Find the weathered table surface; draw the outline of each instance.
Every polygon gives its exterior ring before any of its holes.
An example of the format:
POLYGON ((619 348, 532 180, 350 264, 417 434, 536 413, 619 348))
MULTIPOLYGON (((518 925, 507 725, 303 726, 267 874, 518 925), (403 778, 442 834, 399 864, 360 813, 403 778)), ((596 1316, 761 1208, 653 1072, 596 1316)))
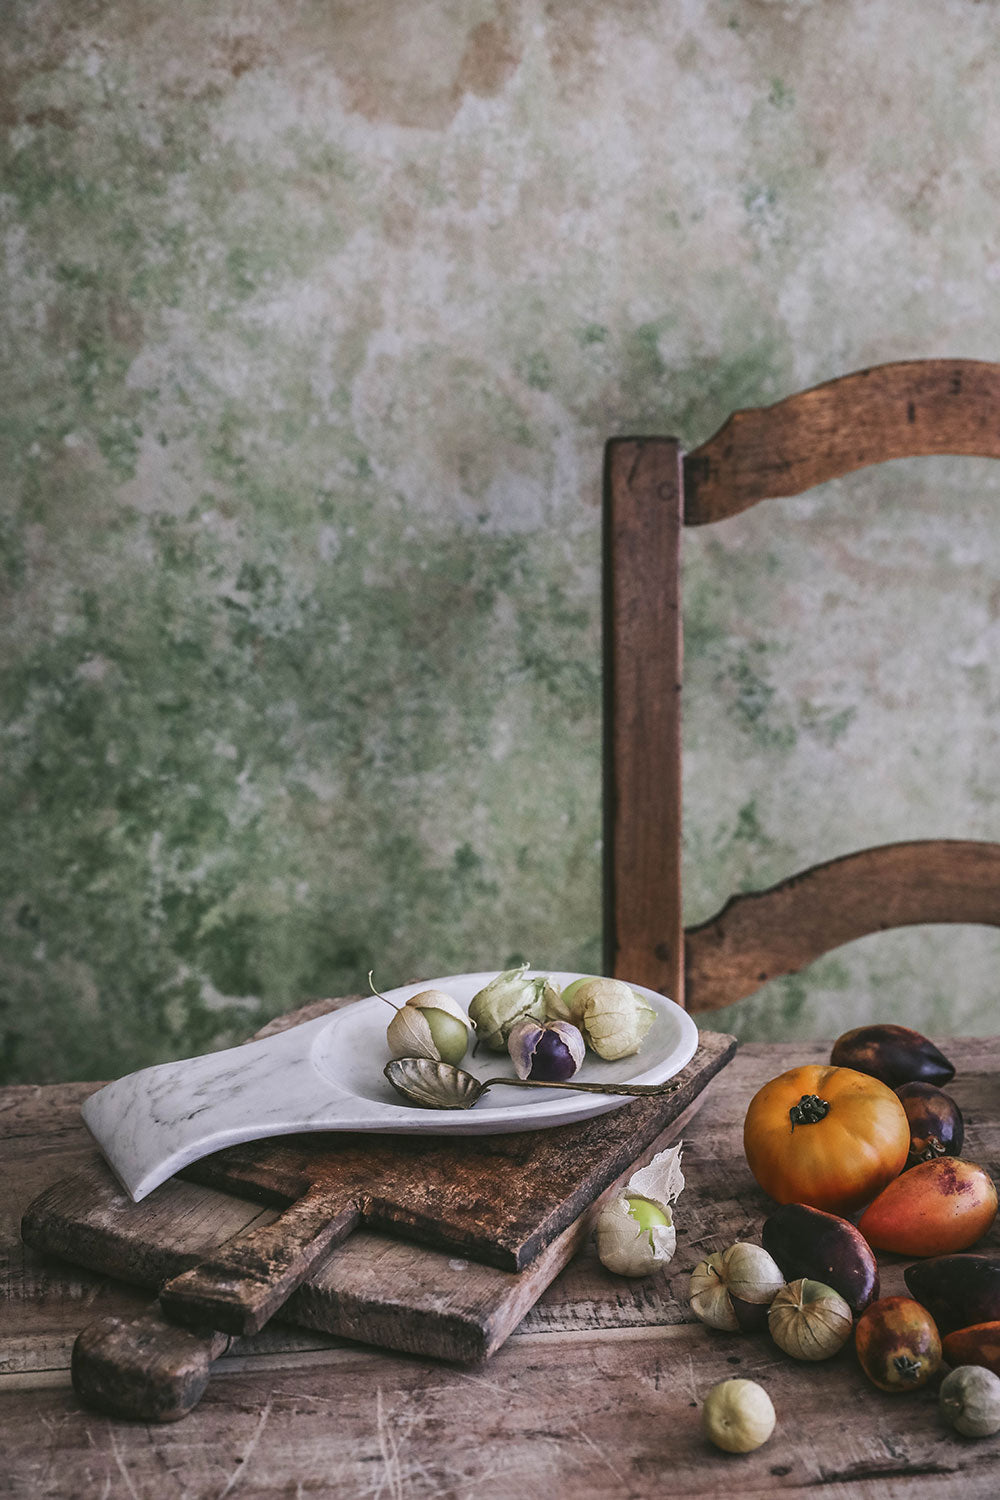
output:
MULTIPOLYGON (((149 1295, 37 1258, 19 1243, 18 1220, 28 1201, 90 1149, 77 1109, 93 1084, 0 1089, 0 1235, 6 1263, 0 1317, 0 1494, 164 1500, 174 1497, 311 1496, 381 1500, 522 1500, 529 1495, 607 1500, 617 1497, 796 1494, 861 1497, 994 1496, 1000 1492, 1000 1439, 962 1440, 941 1426, 933 1390, 895 1398, 878 1392, 862 1376, 850 1347, 822 1365, 796 1365, 762 1335, 734 1337, 709 1330, 692 1318, 686 1304, 687 1275, 698 1258, 737 1239, 755 1239, 770 1205, 750 1177, 740 1145, 747 1101, 763 1081, 794 1063, 827 1059, 828 1045, 746 1045, 706 1092, 699 1112, 683 1126, 686 1189, 678 1205, 678 1251, 668 1270, 642 1282, 611 1277, 588 1246, 560 1275, 501 1350, 487 1364, 472 1369, 384 1353, 276 1323, 222 1361, 201 1405, 180 1424, 152 1428, 107 1420, 79 1406, 69 1382, 69 1356, 76 1331, 102 1312, 138 1312, 149 1295), (701 1402, 713 1383, 735 1375, 755 1378, 770 1391, 779 1419, 772 1440, 751 1456, 723 1455, 708 1446, 700 1433, 701 1402)), ((959 1070, 951 1089, 967 1117, 966 1157, 1000 1171, 1000 1038, 941 1041, 959 1070)), ((882 1257, 884 1292, 904 1291, 901 1258, 882 1257)), ((1000 1249, 1000 1229, 994 1227, 984 1245, 1000 1249)))

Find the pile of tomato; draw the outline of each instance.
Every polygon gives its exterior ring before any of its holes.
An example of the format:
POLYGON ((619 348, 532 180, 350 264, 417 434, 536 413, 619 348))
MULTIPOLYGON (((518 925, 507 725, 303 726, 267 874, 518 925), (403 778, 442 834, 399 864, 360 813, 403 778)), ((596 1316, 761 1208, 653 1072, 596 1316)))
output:
MULTIPOLYGON (((870 1248, 922 1259, 904 1273, 912 1297, 877 1298, 877 1285, 855 1328, 855 1344, 863 1370, 884 1390, 911 1389, 929 1379, 941 1363, 982 1365, 1000 1375, 1000 1257, 964 1254, 988 1231, 998 1212, 997 1190, 988 1171, 960 1155, 965 1140, 961 1110, 944 1089, 955 1069, 931 1041, 906 1027, 875 1025, 848 1031, 835 1043, 829 1064, 796 1067, 765 1084, 752 1099, 745 1119, 744 1142, 748 1164, 759 1185, 780 1204, 799 1204, 825 1215, 859 1216, 851 1226, 870 1248)), ((845 1222, 844 1246, 852 1244, 845 1222)))

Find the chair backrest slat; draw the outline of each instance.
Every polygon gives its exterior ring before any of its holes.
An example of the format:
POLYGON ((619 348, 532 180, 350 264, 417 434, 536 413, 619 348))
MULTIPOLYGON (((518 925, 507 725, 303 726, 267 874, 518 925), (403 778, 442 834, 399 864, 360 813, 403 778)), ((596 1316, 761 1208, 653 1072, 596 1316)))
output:
POLYGON ((938 454, 958 454, 1000 457, 1000 366, 974 360, 946 359, 886 364, 833 380, 769 406, 734 412, 716 434, 684 458, 685 525, 708 524, 739 513, 763 499, 793 495, 854 470, 891 459, 938 454))
POLYGON ((835 947, 880 930, 931 923, 975 923, 1000 926, 1000 844, 974 841, 934 840, 905 842, 866 849, 808 869, 767 890, 735 896, 713 918, 686 931, 686 1003, 691 1010, 717 1009, 750 995, 769 979, 796 972, 835 947))

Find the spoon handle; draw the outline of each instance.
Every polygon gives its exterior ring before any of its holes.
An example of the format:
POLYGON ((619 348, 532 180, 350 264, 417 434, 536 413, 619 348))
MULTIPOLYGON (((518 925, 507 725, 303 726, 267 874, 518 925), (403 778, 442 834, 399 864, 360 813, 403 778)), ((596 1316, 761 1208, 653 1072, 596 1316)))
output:
POLYGON ((506 1075, 485 1080, 482 1085, 483 1090, 497 1084, 504 1084, 517 1087, 556 1088, 595 1093, 635 1096, 651 1096, 662 1095, 672 1092, 680 1086, 676 1081, 653 1085, 625 1084, 621 1085, 567 1081, 563 1082, 544 1082, 540 1080, 513 1078, 506 1075))

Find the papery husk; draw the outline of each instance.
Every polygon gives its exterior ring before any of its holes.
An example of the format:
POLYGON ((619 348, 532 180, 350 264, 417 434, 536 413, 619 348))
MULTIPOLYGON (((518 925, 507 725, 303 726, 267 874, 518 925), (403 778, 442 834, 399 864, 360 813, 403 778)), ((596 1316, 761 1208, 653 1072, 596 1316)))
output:
MULTIPOLYGON (((690 1306, 699 1318, 709 1326, 732 1332, 751 1326, 758 1316, 750 1311, 755 1308, 766 1309, 785 1283, 780 1269, 766 1250, 750 1242, 737 1242, 723 1252, 717 1252, 703 1259, 692 1274, 689 1289, 690 1306), (742 1307, 734 1307, 734 1298, 742 1307)), ((762 1310, 758 1319, 763 1324, 764 1315, 762 1310)))
POLYGON ((1000 1430, 1000 1378, 986 1367, 964 1364, 954 1369, 944 1378, 939 1391, 940 1408, 945 1421, 964 1436, 975 1437, 991 1436, 1000 1430))
POLYGON ((771 1255, 760 1246, 747 1242, 736 1242, 725 1251, 723 1256, 724 1272, 729 1289, 732 1295, 746 1302, 763 1305, 770 1305, 778 1291, 785 1285, 785 1277, 771 1255))
POLYGON ((727 1332, 739 1332, 739 1324, 735 1314, 723 1274, 723 1252, 715 1252, 699 1262, 691 1276, 689 1287, 689 1304, 698 1318, 709 1326, 727 1332))
POLYGON ((510 1030, 517 1021, 529 1017, 542 1022, 546 1017, 547 1005, 558 993, 547 975, 530 979, 526 977, 528 964, 499 974, 474 996, 469 1008, 469 1018, 475 1028, 478 1039, 492 1051, 505 1051, 510 1030))
MULTIPOLYGON (((532 1076, 536 1050, 546 1031, 553 1034, 562 1042, 574 1066, 571 1072, 562 1081, 566 1081, 578 1071, 585 1057, 585 1044, 582 1034, 573 1023, 563 1020, 548 1020, 540 1023, 531 1017, 526 1017, 514 1023, 508 1035, 507 1048, 519 1079, 526 1079, 532 1076)), ((544 1082, 544 1073, 540 1075, 544 1082)))
POLYGON ((572 981, 563 989, 553 985, 551 994, 547 997, 546 1012, 549 1019, 568 1021, 579 1027, 582 1010, 582 1001, 578 998, 579 990, 585 982, 589 982, 587 976, 581 976, 579 980, 572 981), (574 984, 578 986, 577 991, 573 989, 574 984))
POLYGON ((596 1226, 596 1240, 598 1255, 603 1265, 614 1273, 636 1277, 648 1275, 672 1259, 676 1246, 676 1229, 673 1223, 671 1206, 684 1188, 681 1160, 682 1141, 675 1146, 659 1153, 644 1167, 633 1174, 618 1197, 602 1211, 596 1226), (629 1199, 640 1198, 652 1203, 663 1212, 667 1220, 666 1225, 643 1229, 629 1213, 629 1199))
POLYGON ((795 1358, 806 1361, 817 1361, 832 1357, 846 1342, 853 1328, 853 1317, 847 1301, 831 1288, 808 1278, 801 1278, 785 1286, 774 1298, 768 1316, 768 1324, 772 1339, 785 1352, 795 1358))
POLYGON ((599 978, 588 982, 576 993, 575 1004, 579 1009, 578 1023, 589 1046, 604 1059, 613 1061, 636 1053, 655 1019, 656 1012, 622 980, 599 978))
POLYGON ((402 1006, 387 1026, 386 1036, 392 1058, 418 1057, 436 1061, 441 1061, 439 1052, 434 1043, 428 1022, 417 1008, 402 1006))
POLYGON ((636 1277, 646 1276, 671 1260, 676 1250, 676 1229, 669 1209, 664 1209, 668 1223, 645 1229, 631 1216, 629 1198, 622 1197, 615 1200, 604 1209, 598 1219, 595 1232, 598 1256, 604 1266, 615 1274, 636 1277))
POLYGON ((421 992, 406 1001, 405 1006, 420 1009, 436 1009, 441 1010, 462 1022, 471 1033, 472 1026, 466 1013, 456 1001, 445 992, 430 989, 421 992))
POLYGON ((444 992, 428 989, 412 997, 399 1008, 387 1028, 386 1036, 392 1058, 417 1057, 437 1061, 443 1060, 435 1043, 428 1020, 421 1012, 427 1010, 439 1010, 462 1022, 468 1031, 472 1030, 468 1017, 455 1000, 444 992))
POLYGON ((656 1154, 647 1165, 637 1171, 630 1177, 625 1190, 628 1196, 640 1197, 652 1202, 665 1211, 677 1199, 684 1188, 685 1181, 681 1168, 683 1140, 676 1145, 656 1154))

